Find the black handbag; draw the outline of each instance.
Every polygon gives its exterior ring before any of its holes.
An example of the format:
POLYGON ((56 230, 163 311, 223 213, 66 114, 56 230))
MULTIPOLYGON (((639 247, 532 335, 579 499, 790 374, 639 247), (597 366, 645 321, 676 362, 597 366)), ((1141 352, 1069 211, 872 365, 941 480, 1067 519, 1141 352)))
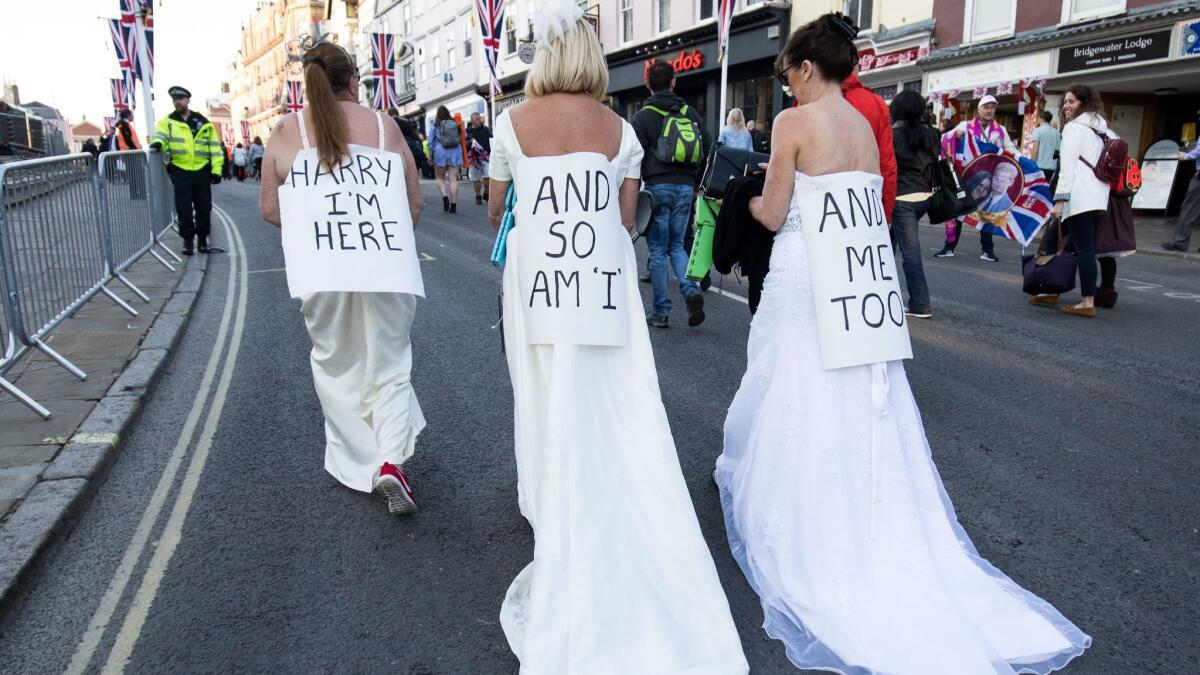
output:
POLYGON ((733 179, 764 170, 758 165, 769 162, 770 154, 732 148, 718 143, 710 154, 701 185, 706 196, 715 199, 723 199, 727 186, 733 179))
POLYGON ((976 210, 977 206, 975 199, 968 193, 960 176, 949 159, 939 159, 930 165, 932 194, 929 204, 928 216, 931 223, 940 223, 955 219, 976 210))
POLYGON ((1062 224, 1059 222, 1057 229, 1058 234, 1057 251, 1051 255, 1044 252, 1046 236, 1041 237, 1036 255, 1026 255, 1022 257, 1023 279, 1023 291, 1029 295, 1052 294, 1062 294, 1074 289, 1076 285, 1077 260, 1074 252, 1066 251, 1062 224))

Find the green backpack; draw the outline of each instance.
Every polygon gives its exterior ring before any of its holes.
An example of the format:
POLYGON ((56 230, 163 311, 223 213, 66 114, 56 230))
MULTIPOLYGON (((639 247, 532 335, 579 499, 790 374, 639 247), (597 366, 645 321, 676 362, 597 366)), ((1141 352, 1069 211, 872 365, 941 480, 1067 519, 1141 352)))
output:
POLYGON ((648 104, 645 108, 661 115, 665 118, 661 134, 654 150, 654 155, 660 162, 688 167, 697 167, 702 161, 702 138, 694 122, 687 115, 689 106, 685 105, 677 111, 668 111, 648 104))

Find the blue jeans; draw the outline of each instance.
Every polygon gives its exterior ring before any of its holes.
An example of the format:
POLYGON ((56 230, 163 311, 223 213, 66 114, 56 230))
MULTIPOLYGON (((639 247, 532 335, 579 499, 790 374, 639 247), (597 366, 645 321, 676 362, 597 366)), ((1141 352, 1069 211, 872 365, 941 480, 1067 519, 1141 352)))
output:
POLYGON ((669 314, 671 306, 668 290, 669 279, 668 263, 678 281, 680 293, 685 298, 699 292, 698 284, 687 279, 686 274, 689 252, 684 251, 684 239, 693 206, 694 189, 691 185, 675 184, 656 184, 645 187, 653 196, 655 204, 652 219, 652 225, 648 235, 649 265, 653 295, 653 315, 665 316, 669 314))
POLYGON ((893 244, 902 259, 902 266, 908 293, 908 310, 916 313, 929 313, 931 309, 929 292, 922 261, 919 239, 918 222, 928 210, 929 199, 918 202, 895 201, 891 233, 893 244))

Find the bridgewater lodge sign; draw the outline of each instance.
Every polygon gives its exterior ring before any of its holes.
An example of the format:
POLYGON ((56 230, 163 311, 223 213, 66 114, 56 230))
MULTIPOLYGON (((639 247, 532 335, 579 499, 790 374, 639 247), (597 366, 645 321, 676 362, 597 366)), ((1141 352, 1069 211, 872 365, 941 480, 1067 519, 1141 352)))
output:
POLYGON ((1106 39, 1060 48, 1058 60, 1058 74, 1164 59, 1170 57, 1171 28, 1150 33, 1106 39))
MULTIPOLYGON (((693 48, 690 52, 686 49, 681 51, 674 59, 666 61, 673 67, 675 74, 701 69, 704 64, 703 53, 700 52, 698 48, 693 48)), ((644 61, 643 79, 645 79, 652 64, 660 59, 657 57, 653 57, 644 61)))

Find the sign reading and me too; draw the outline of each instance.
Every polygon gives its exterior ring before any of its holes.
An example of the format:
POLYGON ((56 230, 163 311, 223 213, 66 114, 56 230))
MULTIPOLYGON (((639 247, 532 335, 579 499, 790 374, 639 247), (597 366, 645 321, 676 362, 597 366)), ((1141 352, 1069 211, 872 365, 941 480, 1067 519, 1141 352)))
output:
POLYGON ((823 368, 831 369, 912 358, 911 346, 895 261, 881 199, 882 181, 881 176, 858 172, 846 172, 798 179, 794 188, 797 192, 809 265, 823 368))
POLYGON ((424 296, 406 187, 403 158, 395 153, 358 145, 349 145, 350 154, 334 167, 321 166, 315 149, 300 150, 279 191, 283 245, 289 290, 293 297, 324 291, 365 292, 398 292, 424 296))
POLYGON ((621 222, 617 195, 621 179, 610 161, 598 153, 575 153, 563 156, 524 158, 521 166, 523 175, 516 182, 515 231, 518 243, 517 269, 528 343, 621 346, 627 341, 628 313, 625 276, 633 272, 627 263, 632 252, 630 239, 621 222))

